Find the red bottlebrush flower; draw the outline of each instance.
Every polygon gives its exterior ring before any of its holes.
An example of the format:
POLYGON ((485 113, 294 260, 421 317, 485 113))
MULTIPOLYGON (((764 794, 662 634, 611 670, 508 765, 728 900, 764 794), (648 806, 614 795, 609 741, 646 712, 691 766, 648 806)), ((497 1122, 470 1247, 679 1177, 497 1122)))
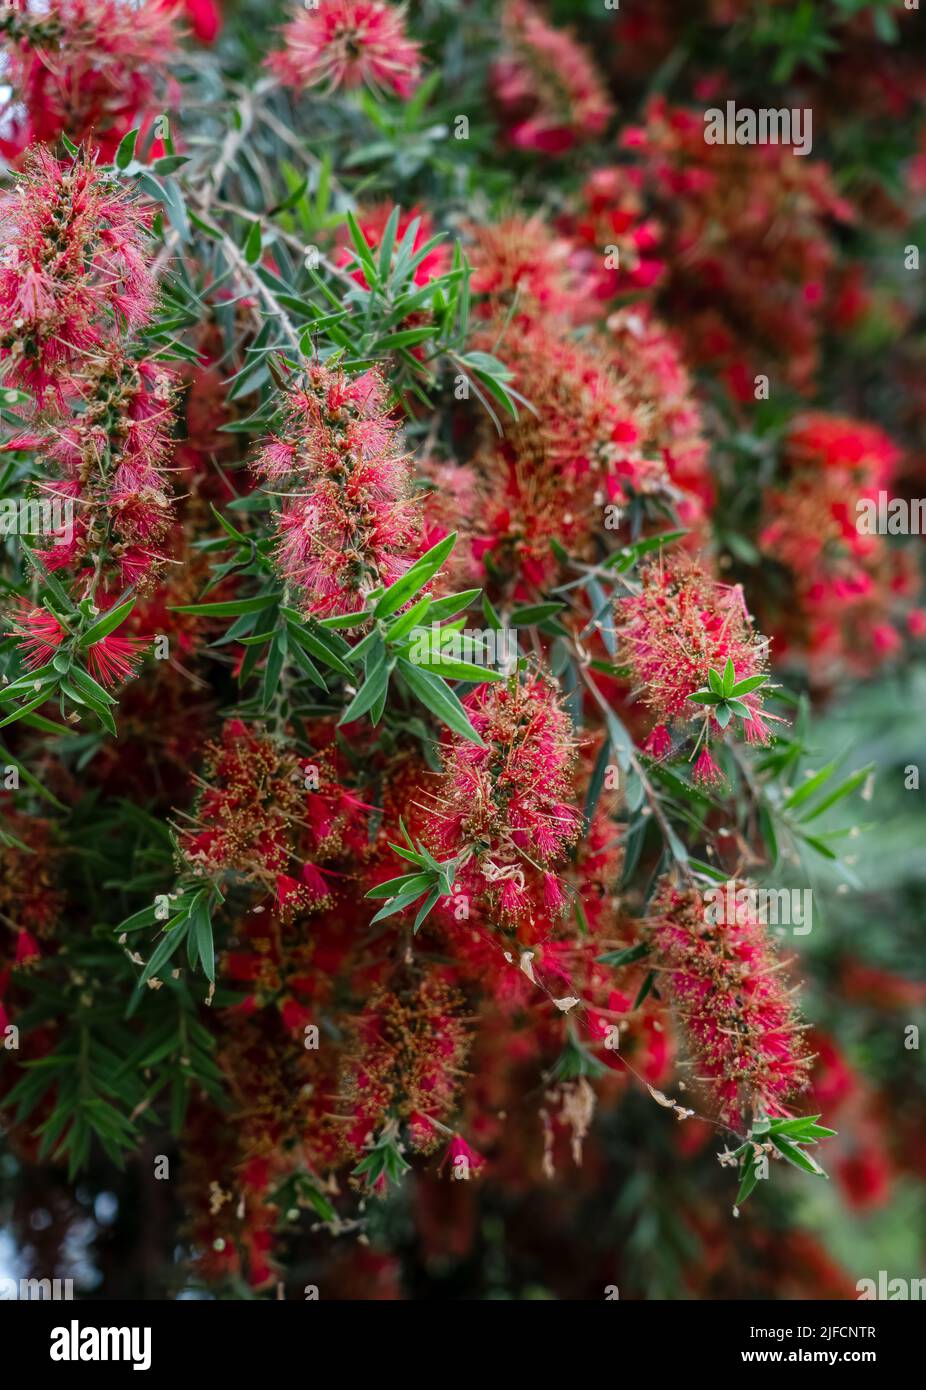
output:
POLYGON ((672 745, 671 735, 665 724, 656 724, 648 736, 643 746, 645 752, 654 759, 661 760, 667 757, 671 751, 672 745))
POLYGON ((49 663, 67 634, 57 618, 45 608, 35 608, 24 600, 20 600, 17 609, 10 619, 12 630, 19 638, 16 646, 22 651, 25 665, 32 671, 49 663))
POLYGON ((786 1102, 808 1084, 810 1060, 791 998, 777 966, 774 945, 755 913, 739 909, 733 922, 711 908, 697 888, 678 889, 665 879, 654 897, 650 913, 652 939, 670 997, 679 1012, 696 1062, 698 1074, 715 1095, 721 1119, 735 1127, 747 1126, 750 1114, 784 1115, 786 1102))
POLYGON ((415 1150, 426 1154, 436 1149, 455 1106, 469 1044, 468 1030, 461 1017, 463 999, 437 972, 376 991, 355 1023, 338 1090, 350 1113, 350 1124, 344 1136, 348 1152, 359 1153, 369 1137, 389 1126, 399 1127, 415 1150))
POLYGON ((444 769, 435 786, 433 836, 442 851, 457 855, 466 853, 468 861, 460 881, 481 896, 487 896, 507 924, 531 923, 537 913, 546 918, 566 900, 552 871, 581 833, 581 815, 569 802, 573 790, 571 777, 576 748, 569 718, 557 701, 554 687, 540 676, 484 685, 471 694, 465 703, 472 724, 485 743, 482 749, 456 736, 444 749, 444 769))
MULTIPOLYGON (((709 708, 690 701, 687 696, 708 686, 710 669, 722 674, 729 659, 733 665, 737 682, 766 674, 766 645, 754 629, 739 586, 722 585, 708 576, 695 562, 683 556, 649 565, 641 573, 641 592, 618 600, 616 627, 622 646, 622 654, 640 687, 640 699, 652 709, 660 725, 696 718, 710 720, 711 732, 720 732, 709 708)), ((712 780, 716 771, 705 747, 695 771, 700 779, 712 780)), ((753 714, 752 724, 761 712, 761 690, 754 690, 741 698, 753 714)), ((761 737, 766 725, 758 723, 752 737, 761 737)))
MULTIPOLYGON (((502 439, 493 431, 473 462, 482 479, 481 505, 471 524, 483 553, 490 553, 497 570, 510 570, 533 586, 541 586, 556 569, 550 543, 555 538, 574 555, 588 555, 605 528, 607 504, 618 508, 633 494, 664 495, 670 486, 665 464, 644 455, 645 424, 619 375, 604 362, 605 351, 588 338, 579 345, 551 331, 541 318, 517 322, 501 349, 519 390, 530 397, 533 411, 523 410, 516 421, 506 420, 502 439)), ((498 336, 497 329, 478 336, 474 345, 491 350, 498 336)))
POLYGON ((480 1174, 485 1165, 486 1159, 470 1146, 462 1136, 455 1134, 448 1145, 440 1165, 441 1171, 449 1164, 451 1178, 458 1180, 467 1180, 480 1174))
POLYGON ((148 320, 154 300, 154 285, 144 251, 145 215, 126 188, 102 177, 86 157, 60 163, 42 149, 32 150, 23 173, 0 203, 2 242, 0 249, 0 356, 7 361, 6 383, 33 392, 41 406, 51 393, 60 404, 75 378, 81 377, 94 356, 148 320))
POLYGON ((510 142, 518 148, 559 154, 602 134, 614 110, 602 80, 589 56, 569 32, 551 26, 527 0, 507 0, 502 17, 505 52, 492 71, 492 92, 500 110, 510 142))
POLYGON ((373 370, 353 379, 318 364, 309 368, 304 385, 291 388, 285 400, 283 430, 267 442, 253 466, 264 481, 284 493, 285 503, 278 517, 277 563, 285 578, 303 593, 306 612, 325 615, 357 610, 372 589, 395 581, 416 557, 416 510, 410 498, 410 463, 399 447, 398 425, 385 408, 385 388, 382 378, 373 370))
POLYGON ((405 32, 404 11, 381 0, 320 0, 320 4, 294 17, 282 30, 284 47, 269 56, 268 65, 282 83, 299 91, 323 84, 330 92, 340 87, 351 89, 366 84, 375 92, 390 91, 407 100, 418 83, 421 67, 420 46, 405 32))
POLYGON ((577 260, 594 280, 596 299, 605 301, 630 288, 649 289, 663 276, 663 262, 655 253, 662 236, 661 226, 646 216, 641 189, 643 180, 639 171, 621 165, 594 169, 581 191, 582 202, 567 224, 580 249, 575 253, 577 260))
POLYGON ((786 570, 789 592, 780 612, 770 611, 770 621, 783 646, 804 659, 815 679, 830 680, 835 670, 865 671, 891 657, 902 644, 896 621, 903 601, 905 566, 910 558, 860 518, 856 503, 865 502, 877 514, 878 497, 900 470, 901 452, 884 430, 859 420, 812 410, 796 417, 785 438, 783 485, 767 491, 763 499, 762 549, 786 570))
POLYGON ((138 639, 122 637, 109 633, 87 649, 88 665, 93 676, 104 686, 111 687, 121 684, 136 674, 141 660, 141 650, 143 645, 138 639))
POLYGON ((515 305, 519 317, 541 318, 548 327, 551 317, 566 323, 576 323, 595 317, 598 308, 585 266, 577 266, 571 240, 553 231, 538 214, 529 218, 514 216, 497 223, 469 224, 470 258, 473 269, 472 286, 474 292, 486 296, 491 316, 498 318, 515 305))
POLYGON ((17 968, 24 969, 28 967, 41 957, 41 953, 38 944, 33 936, 27 930, 23 929, 18 932, 15 951, 15 962, 17 968))
POLYGON ((891 1164, 887 1154, 875 1139, 869 1139, 852 1154, 837 1161, 834 1170, 836 1178, 852 1209, 858 1211, 868 1211, 884 1205, 890 1199, 893 1173, 891 1164))
POLYGON ((812 388, 826 316, 825 289, 836 260, 830 224, 853 220, 853 209, 837 194, 829 168, 822 161, 796 157, 785 145, 764 145, 757 151, 739 145, 706 143, 703 111, 668 105, 664 98, 654 98, 647 107, 644 126, 624 129, 621 144, 633 151, 644 190, 649 193, 665 237, 660 248, 665 273, 664 301, 683 331, 693 359, 725 374, 741 399, 754 400, 755 374, 767 372, 769 361, 799 390, 812 388))
POLYGON ((299 759, 284 746, 260 735, 236 719, 225 724, 220 741, 207 745, 203 784, 191 826, 181 833, 181 851, 189 866, 206 875, 233 869, 275 890, 282 903, 294 892, 302 890, 298 880, 284 872, 292 856, 294 834, 306 797, 299 759))
POLYGON ((693 773, 693 781, 707 785, 712 785, 722 781, 722 774, 715 764, 707 747, 703 747, 696 761, 693 773))
MULTIPOLYGON (((202 43, 213 43, 218 36, 222 25, 222 16, 217 0, 183 0, 183 7, 194 34, 202 43)), ((172 8, 176 0, 160 0, 164 8, 172 8)))
MULTIPOLYGON (((0 151, 12 158, 33 141, 51 144, 63 133, 78 141, 91 138, 106 159, 111 159, 121 139, 153 105, 157 88, 176 49, 178 0, 145 0, 135 5, 120 0, 55 0, 54 6, 37 6, 33 0, 13 0, 5 25, 5 56, 4 81, 11 91, 0 116, 10 132, 0 142, 0 151)), ((212 0, 190 0, 198 6, 203 20, 212 0)))

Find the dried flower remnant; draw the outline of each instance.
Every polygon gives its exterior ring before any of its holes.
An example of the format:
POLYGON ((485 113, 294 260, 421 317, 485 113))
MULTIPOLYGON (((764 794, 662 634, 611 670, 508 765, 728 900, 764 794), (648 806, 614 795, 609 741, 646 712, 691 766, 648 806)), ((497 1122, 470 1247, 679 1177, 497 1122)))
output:
POLYGON ((356 611, 373 589, 390 584, 406 570, 416 556, 417 510, 410 497, 410 464, 401 447, 397 423, 387 411, 385 381, 373 370, 352 378, 318 364, 308 368, 304 384, 290 388, 283 402, 281 429, 264 445, 253 466, 269 490, 281 493, 284 502, 276 518, 278 540, 275 557, 283 577, 301 593, 307 613, 325 615, 356 611))
POLYGON ((418 84, 421 68, 420 45, 405 32, 405 10, 380 0, 322 0, 296 15, 283 28, 283 48, 268 57, 268 65, 283 84, 299 91, 321 86, 330 92, 340 87, 351 89, 365 84, 375 92, 390 92, 407 99, 418 84))
POLYGON ((811 1059, 802 1037, 803 1031, 765 926, 748 906, 737 910, 735 921, 711 921, 702 892, 694 888, 679 889, 664 879, 651 904, 649 921, 654 948, 666 987, 680 1015, 693 1053, 699 1081, 706 1084, 716 1099, 720 1119, 736 1128, 748 1125, 750 1114, 787 1115, 787 1102, 807 1086, 811 1059))

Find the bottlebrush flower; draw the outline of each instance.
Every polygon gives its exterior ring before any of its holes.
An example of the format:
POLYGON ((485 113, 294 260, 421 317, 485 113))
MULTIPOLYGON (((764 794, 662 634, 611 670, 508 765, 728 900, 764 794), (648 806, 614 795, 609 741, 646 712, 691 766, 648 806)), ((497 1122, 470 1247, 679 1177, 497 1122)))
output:
POLYGON ((674 500, 679 519, 691 531, 687 543, 696 542, 703 533, 705 516, 715 503, 715 489, 708 462, 708 448, 701 411, 677 338, 643 303, 610 314, 605 324, 609 363, 647 423, 647 436, 661 456, 669 478, 677 490, 674 500))
POLYGON ((779 610, 769 604, 768 620, 783 649, 806 662, 814 679, 828 679, 839 669, 867 670, 889 657, 902 645, 897 623, 901 602, 915 593, 915 582, 908 570, 910 555, 891 547, 883 536, 859 529, 856 503, 867 498, 876 503, 879 491, 888 487, 898 471, 902 452, 880 427, 846 417, 813 410, 795 417, 784 439, 781 484, 764 493, 760 547, 782 567, 788 590, 779 610))
POLYGON ((640 170, 620 165, 594 169, 581 190, 581 201, 574 213, 566 219, 566 226, 578 245, 576 260, 593 280, 596 298, 606 300, 630 289, 649 290, 664 274, 664 266, 657 252, 662 236, 661 226, 646 214, 642 190, 643 178, 640 170))
POLYGON ((572 325, 595 318, 597 306, 593 283, 585 267, 577 267, 572 240, 557 233, 537 214, 529 218, 513 216, 496 223, 488 222, 470 224, 467 228, 469 258, 473 269, 471 285, 474 293, 484 296, 487 315, 498 320, 513 308, 520 319, 542 319, 548 327, 552 318, 572 325))
POLYGON ((317 364, 308 369, 304 383, 289 390, 284 401, 282 427, 261 450, 253 468, 271 489, 281 491, 285 500, 276 520, 278 535, 276 561, 285 579, 301 592, 306 612, 326 615, 357 610, 373 588, 391 583, 405 571, 418 553, 415 547, 417 510, 410 498, 410 462, 401 449, 397 423, 386 410, 384 379, 373 370, 354 378, 317 364))
POLYGON ((235 872, 275 899, 276 910, 284 921, 329 907, 333 899, 327 871, 318 862, 342 856, 352 865, 366 853, 368 845, 367 816, 371 808, 338 780, 335 760, 337 745, 328 730, 310 725, 316 748, 310 758, 234 718, 225 724, 219 741, 208 744, 195 807, 178 837, 184 867, 209 877, 235 872))
POLYGON ((825 318, 826 292, 837 259, 830 226, 854 220, 854 209, 836 192, 830 170, 822 161, 795 157, 786 145, 752 147, 706 143, 703 111, 670 105, 661 96, 648 103, 643 126, 625 128, 621 143, 633 152, 665 237, 661 249, 666 275, 664 300, 672 321, 683 329, 692 359, 722 373, 735 397, 753 403, 756 373, 767 372, 770 362, 799 390, 812 387, 825 318))
POLYGON ((330 92, 342 86, 349 89, 366 84, 375 92, 390 91, 406 100, 417 86, 421 68, 420 46, 406 34, 404 10, 378 0, 319 0, 319 4, 297 15, 282 28, 284 47, 267 58, 268 65, 283 84, 298 91, 322 85, 330 92))
POLYGON ((187 865, 198 872, 210 875, 234 870, 270 888, 289 863, 306 796, 299 758, 283 745, 265 737, 236 719, 224 725, 220 741, 207 744, 204 775, 191 826, 180 831, 180 852, 187 865))
MULTIPOLYGON (((0 140, 0 152, 13 159, 33 140, 51 145, 63 132, 76 141, 91 139, 106 160, 111 159, 120 140, 150 108, 176 49, 176 17, 179 0, 144 0, 138 4, 120 0, 58 0, 51 6, 30 0, 12 0, 0 22, 6 37, 4 79, 10 93, 0 118, 12 133, 0 140)), ((196 0, 202 21, 211 0, 196 0)))
MULTIPOLYGON (((185 15, 192 28, 194 34, 202 43, 212 43, 217 38, 222 26, 222 18, 218 0, 182 0, 185 15)), ((160 0, 162 8, 173 9, 177 0, 160 0)))
POLYGON ((665 986, 681 1018, 694 1058, 698 1080, 707 1085, 716 1099, 720 1118, 735 1128, 747 1127, 751 1115, 763 1113, 773 1116, 787 1114, 786 1102, 807 1086, 811 1061, 788 989, 782 979, 773 943, 754 911, 739 905, 733 922, 706 907, 703 893, 694 888, 677 889, 667 878, 659 886, 650 908, 649 927, 665 986))
POLYGON ((480 1174, 485 1165, 486 1159, 470 1146, 462 1136, 456 1134, 448 1145, 439 1167, 442 1171, 449 1164, 450 1176, 457 1180, 467 1180, 480 1174))
POLYGON ((552 27, 527 0, 507 0, 502 17, 505 53, 494 66, 491 79, 492 94, 499 107, 510 143, 521 148, 559 154, 603 133, 614 110, 602 80, 589 56, 568 31, 552 27))
POLYGON ((141 660, 142 643, 137 639, 120 637, 111 632, 87 649, 88 665, 92 675, 104 686, 111 687, 118 685, 135 675, 141 660))
POLYGON ((545 921, 566 902, 553 871, 580 835, 581 815, 570 802, 576 746, 569 717, 558 702, 553 684, 539 676, 482 685, 464 701, 471 721, 486 746, 482 748, 455 736, 443 751, 443 769, 433 793, 433 837, 440 850, 457 856, 464 851, 469 858, 461 882, 478 895, 486 897, 507 926, 529 925, 539 915, 545 921))
MULTIPOLYGON (((723 672, 731 661, 737 682, 766 675, 767 645, 755 630, 739 586, 728 586, 715 581, 691 559, 681 556, 649 564, 642 569, 640 592, 617 600, 616 625, 622 660, 629 666, 640 689, 639 699, 652 710, 657 720, 651 751, 667 751, 667 724, 703 717, 706 733, 720 730, 709 706, 696 705, 687 697, 709 685, 709 671, 723 672)), ((767 742, 768 732, 763 716, 761 689, 756 689, 739 697, 752 716, 743 720, 744 733, 749 741, 767 742)), ((695 770, 699 780, 713 780, 718 774, 705 746, 695 770)))
POLYGON ((105 584, 119 590, 131 584, 140 592, 150 591, 155 577, 167 562, 166 542, 174 518, 171 491, 164 471, 174 448, 172 434, 178 380, 161 363, 133 360, 114 350, 93 358, 84 368, 80 387, 83 407, 68 422, 57 426, 41 447, 42 465, 63 475, 43 482, 42 491, 71 518, 70 533, 55 536, 53 545, 37 552, 48 569, 57 570, 83 563, 89 573, 99 572, 105 584))
POLYGON ((105 179, 86 156, 61 163, 41 148, 33 150, 22 173, 0 203, 0 357, 6 361, 6 384, 33 392, 42 407, 50 393, 62 407, 66 390, 76 389, 89 363, 150 318, 155 292, 145 248, 146 214, 127 189, 105 179))
POLYGON ((441 971, 432 967, 430 974, 378 988, 354 1022, 339 1084, 339 1119, 346 1122, 343 1139, 347 1152, 359 1154, 372 1137, 388 1126, 395 1126, 415 1151, 428 1154, 440 1146, 457 1101, 470 1040, 463 1014, 463 997, 443 979, 441 971))
MULTIPOLYGON (((50 662, 68 635, 67 631, 53 614, 43 608, 35 608, 21 599, 10 619, 12 634, 19 639, 16 645, 23 654, 25 664, 29 670, 36 670, 50 662)), ((141 659, 143 644, 139 639, 123 637, 110 633, 87 647, 84 653, 90 673, 105 686, 110 687, 120 684, 135 674, 141 659)))
MULTIPOLYGON (((610 369, 591 339, 578 344, 552 332, 539 318, 536 322, 518 321, 501 349, 514 376, 514 386, 530 399, 533 410, 521 410, 516 421, 505 419, 503 438, 486 430, 486 442, 473 462, 481 477, 483 497, 478 515, 471 520, 481 555, 490 554, 497 569, 511 569, 530 584, 540 586, 556 571, 550 543, 554 538, 576 556, 588 554, 594 538, 604 533, 606 504, 624 505, 635 494, 662 494, 671 486, 663 463, 644 454, 645 424, 618 375, 610 369)), ((491 347, 498 333, 488 331, 476 338, 476 347, 491 347)))
POLYGON ((12 633, 18 637, 17 646, 23 655, 24 664, 31 670, 36 670, 46 665, 51 661, 68 633, 54 615, 45 608, 34 607, 25 600, 20 599, 10 619, 12 633))

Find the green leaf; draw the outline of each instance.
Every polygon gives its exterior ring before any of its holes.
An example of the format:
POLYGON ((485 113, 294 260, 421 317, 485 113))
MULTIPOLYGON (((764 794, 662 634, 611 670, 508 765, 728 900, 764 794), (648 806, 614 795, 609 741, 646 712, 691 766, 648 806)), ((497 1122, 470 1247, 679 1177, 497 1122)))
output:
POLYGON ((322 629, 317 633, 298 621, 288 616, 290 610, 282 609, 287 618, 287 631, 300 647, 341 675, 353 679, 353 673, 334 647, 334 640, 341 641, 330 637, 322 629))
POLYGON ((686 696, 687 699, 696 703, 707 705, 717 705, 723 703, 723 696, 712 693, 711 691, 700 690, 686 696))
POLYGON ((379 661, 367 672, 366 679, 357 692, 339 721, 340 726, 358 719, 374 705, 386 691, 389 681, 389 671, 383 655, 381 655, 379 661))
POLYGON ((873 769, 874 765, 869 764, 855 772, 836 788, 827 794, 822 801, 808 811, 801 819, 801 823, 805 824, 813 820, 832 806, 853 792, 866 781, 873 769))
POLYGON ((787 799, 784 804, 786 810, 794 809, 810 798, 832 775, 838 764, 838 760, 834 760, 827 764, 795 790, 787 799))
POLYGON ((250 265, 255 265, 260 258, 262 247, 262 237, 260 221, 254 221, 248 233, 243 249, 245 260, 250 265))
POLYGON ((479 747, 485 747, 484 743, 471 724, 464 708, 457 697, 440 677, 413 665, 401 657, 398 664, 402 678, 414 696, 448 727, 479 747))
POLYGON ((650 953, 650 946, 648 942, 639 942, 633 946, 606 953, 596 958, 597 962, 617 967, 624 966, 645 958, 650 953))
POLYGON ((426 657, 417 659, 412 663, 416 669, 452 679, 478 683, 502 680, 504 677, 502 673, 473 663, 446 657, 437 649, 432 649, 426 657))
POLYGON ((371 918, 371 925, 376 923, 406 909, 419 899, 423 893, 433 891, 434 877, 430 872, 419 876, 422 881, 419 887, 411 884, 393 898, 371 918))
POLYGON ((121 140, 116 152, 114 162, 118 170, 125 170, 134 158, 139 129, 135 128, 126 134, 121 140))
POLYGON ((731 657, 728 656, 725 666, 723 676, 723 695, 728 696, 732 693, 736 680, 734 664, 731 657))
POLYGON ((116 705, 116 701, 89 673, 77 666, 73 666, 71 673, 71 677, 83 695, 94 704, 100 704, 104 707, 116 705))
POLYGON ((763 685, 768 683, 768 677, 763 675, 756 675, 735 683, 730 693, 733 696, 739 696, 749 693, 763 685))
POLYGON ((417 933, 424 921, 431 911, 442 894, 443 890, 441 885, 437 885, 431 890, 418 912, 413 925, 413 935, 417 933))
POLYGON ((130 599, 117 606, 108 610, 103 614, 81 635, 78 646, 82 649, 94 644, 106 636, 125 621, 134 607, 134 599, 130 599))
POLYGON ((430 600, 429 616, 432 622, 441 622, 455 617, 466 609, 480 595, 481 589, 472 589, 436 600, 430 600))
POLYGON ((510 617, 511 625, 517 628, 540 623, 565 609, 565 604, 558 602, 549 602, 524 607, 513 610, 510 617))
POLYGON ((410 608, 396 618, 386 630, 386 638, 389 643, 395 643, 423 621, 431 606, 432 601, 429 595, 425 595, 410 608))
POLYGON ((741 1180, 735 1203, 738 1208, 745 1202, 754 1189, 759 1179, 755 1157, 755 1152, 751 1145, 743 1163, 741 1180))
POLYGON ((215 965, 213 931, 210 915, 203 900, 197 906, 193 923, 193 928, 199 956, 206 976, 211 983, 215 983, 215 965))
POLYGON ((387 588, 380 597, 374 609, 374 615, 378 618, 386 617, 401 607, 419 591, 437 572, 451 553, 458 535, 454 532, 432 547, 398 580, 387 588))
POLYGON ((258 612, 270 607, 279 601, 279 595, 276 591, 248 598, 207 603, 172 606, 168 610, 197 615, 218 617, 233 616, 258 612))
POLYGON ((785 1159, 798 1168, 812 1175, 826 1177, 825 1172, 815 1160, 786 1138, 777 1133, 771 1132, 770 1137, 771 1141, 785 1159))

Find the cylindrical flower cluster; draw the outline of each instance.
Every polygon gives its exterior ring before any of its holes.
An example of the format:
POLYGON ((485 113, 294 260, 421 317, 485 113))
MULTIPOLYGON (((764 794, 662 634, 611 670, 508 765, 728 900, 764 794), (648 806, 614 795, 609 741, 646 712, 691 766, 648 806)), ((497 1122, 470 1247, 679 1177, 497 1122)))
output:
POLYGON ((300 593, 307 614, 327 615, 361 609, 368 593, 399 578, 414 558, 417 513, 410 496, 410 464, 402 448, 397 424, 387 410, 385 381, 374 370, 353 378, 317 363, 307 370, 303 384, 290 388, 283 405, 281 427, 264 446, 253 466, 262 479, 284 499, 276 520, 278 538, 276 556, 282 576, 300 593))
POLYGON ((661 883, 650 907, 649 928, 662 982, 681 1018, 693 1055, 696 1078, 713 1093, 721 1120, 737 1129, 748 1124, 751 1115, 762 1113, 773 1116, 787 1114, 786 1103, 808 1085, 810 1059, 803 1041, 801 1025, 764 922, 742 893, 736 896, 734 913, 719 911, 697 887, 676 888, 668 878, 661 883))

